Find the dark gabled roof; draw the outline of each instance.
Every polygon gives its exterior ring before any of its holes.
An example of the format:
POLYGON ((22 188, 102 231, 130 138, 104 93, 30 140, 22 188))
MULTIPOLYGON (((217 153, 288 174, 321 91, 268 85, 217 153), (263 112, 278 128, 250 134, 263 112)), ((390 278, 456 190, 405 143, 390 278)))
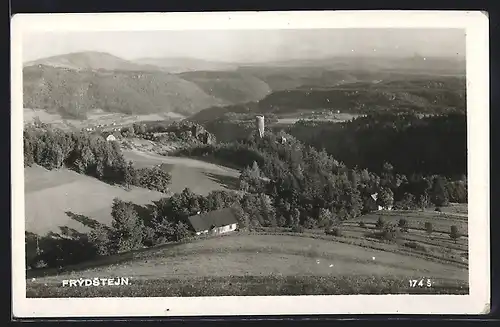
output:
POLYGON ((216 210, 192 216, 191 215, 188 219, 193 228, 198 232, 211 229, 212 226, 219 227, 234 224, 238 222, 233 208, 225 208, 223 209, 216 210))

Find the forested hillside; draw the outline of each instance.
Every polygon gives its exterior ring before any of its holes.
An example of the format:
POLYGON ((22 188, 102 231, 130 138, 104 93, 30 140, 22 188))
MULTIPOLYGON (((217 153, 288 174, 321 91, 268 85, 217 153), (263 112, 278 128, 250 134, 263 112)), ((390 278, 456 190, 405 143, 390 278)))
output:
POLYGON ((467 123, 466 116, 462 114, 439 115, 420 118, 412 114, 397 115, 391 114, 371 114, 364 117, 360 117, 344 123, 300 121, 289 128, 288 132, 302 141, 319 149, 324 149, 330 154, 350 166, 362 167, 378 173, 382 171, 384 162, 390 162, 398 173, 407 174, 419 173, 424 174, 437 174, 456 177, 467 174, 467 123))
POLYGON ((231 103, 242 103, 252 101, 257 101, 263 98, 271 92, 270 87, 262 80, 252 75, 243 72, 221 71, 197 71, 195 72, 187 72, 179 74, 180 77, 186 80, 193 82, 201 88, 208 94, 231 103))
POLYGON ((379 113, 381 112, 400 113, 442 114, 447 113, 465 113, 466 104, 465 91, 466 93, 465 78, 458 77, 417 78, 411 79, 391 80, 375 82, 356 82, 334 86, 304 86, 289 90, 275 91, 259 101, 244 103, 246 104, 207 108, 193 115, 190 119, 199 123, 205 123, 211 120, 216 120, 228 112, 243 113, 259 113, 267 114, 271 113, 279 115, 321 110, 329 110, 355 114, 379 113))
POLYGON ((85 117, 85 113, 93 109, 101 109, 105 111, 132 114, 167 112, 176 112, 186 114, 191 114, 209 106, 222 105, 228 103, 207 94, 195 84, 174 75, 158 71, 93 71, 89 70, 81 71, 45 66, 30 66, 23 69, 23 85, 24 107, 42 109, 59 110, 72 117, 81 118, 85 117))

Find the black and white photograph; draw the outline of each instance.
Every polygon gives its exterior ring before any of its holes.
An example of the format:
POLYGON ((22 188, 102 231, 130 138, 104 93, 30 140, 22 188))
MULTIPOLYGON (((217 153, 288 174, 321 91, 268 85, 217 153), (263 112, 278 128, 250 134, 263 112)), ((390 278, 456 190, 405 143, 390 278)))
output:
POLYGON ((488 313, 489 305, 488 19, 480 12, 258 13, 235 13, 56 15, 15 15, 12 25, 12 113, 13 265, 14 311, 26 316, 272 314, 331 313, 427 313, 488 313))

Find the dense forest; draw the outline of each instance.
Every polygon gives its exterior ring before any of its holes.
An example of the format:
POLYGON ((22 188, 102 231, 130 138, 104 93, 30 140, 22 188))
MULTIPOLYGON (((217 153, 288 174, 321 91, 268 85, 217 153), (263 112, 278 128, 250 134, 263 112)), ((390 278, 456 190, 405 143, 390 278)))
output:
POLYGON ((381 173, 384 162, 390 162, 397 173, 409 175, 414 173, 443 175, 452 178, 460 178, 467 173, 467 123, 466 116, 462 114, 434 115, 421 118, 413 114, 370 114, 343 123, 308 121, 299 121, 286 131, 306 144, 325 150, 334 157, 351 167, 362 167, 377 173, 381 173))
POLYGON ((268 133, 261 139, 253 135, 247 139, 240 140, 235 142, 191 147, 178 150, 177 155, 213 158, 242 168, 241 185, 243 190, 258 194, 263 193, 269 196, 275 209, 275 216, 268 224, 301 225, 329 225, 335 220, 342 220, 358 216, 362 212, 373 210, 373 205, 390 206, 394 205, 402 209, 426 208, 430 205, 441 206, 450 202, 467 202, 467 182, 465 177, 453 180, 436 174, 425 175, 420 173, 405 174, 397 173, 392 164, 385 162, 379 174, 355 167, 349 167, 324 151, 303 144, 291 135, 268 133), (379 194, 376 203, 372 203, 374 193, 379 194), (324 212, 328 213, 329 218, 324 221, 324 212))

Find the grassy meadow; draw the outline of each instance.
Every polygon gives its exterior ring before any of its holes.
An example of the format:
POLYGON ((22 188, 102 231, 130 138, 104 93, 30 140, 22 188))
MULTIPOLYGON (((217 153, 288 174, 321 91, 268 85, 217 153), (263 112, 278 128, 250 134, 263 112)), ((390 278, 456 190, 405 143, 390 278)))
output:
POLYGON ((172 244, 102 259, 98 266, 78 265, 56 275, 51 274, 35 276, 36 272, 29 273, 27 281, 27 297, 86 296, 192 296, 314 294, 351 294, 442 293, 464 294, 468 292, 468 271, 466 265, 435 259, 415 252, 380 246, 373 242, 356 243, 353 238, 318 235, 312 231, 300 235, 271 232, 237 233, 224 236, 197 240, 181 244, 172 244), (90 287, 80 291, 75 288, 61 288, 62 279, 96 278, 129 277, 132 285, 122 286, 90 287), (430 278, 433 284, 431 288, 410 289, 408 285, 410 279, 430 278))
MULTIPOLYGON (((86 216, 101 223, 110 224, 112 219, 111 214, 111 206, 114 197, 126 201, 131 201, 139 205, 143 205, 167 196, 167 194, 136 187, 129 190, 122 187, 109 185, 94 178, 76 173, 67 169, 62 169, 49 171, 39 166, 24 168, 25 180, 25 202, 26 230, 41 235, 50 232, 58 232, 60 228, 64 226, 82 232, 89 231, 88 227, 83 224, 72 214, 86 216)), ((171 192, 180 192, 187 187, 196 193, 205 195, 214 190, 222 190, 233 189, 237 187, 239 171, 193 159, 168 157, 136 151, 123 151, 127 160, 133 160, 137 168, 148 167, 159 164, 164 164, 163 168, 172 174, 171 192)))
POLYGON ((24 168, 25 182, 25 230, 42 236, 49 232, 59 232, 61 228, 70 228, 80 232, 87 232, 91 229, 78 217, 85 216, 104 224, 110 224, 112 220, 111 209, 113 198, 117 197, 125 201, 132 201, 140 206, 167 196, 163 193, 135 187, 129 190, 122 187, 110 185, 91 177, 79 174, 67 169, 53 170, 49 171, 39 166, 24 168))
POLYGON ((173 193, 179 193, 187 187, 195 193, 205 195, 216 190, 238 190, 238 180, 240 172, 234 169, 195 159, 175 157, 164 156, 148 152, 144 152, 135 150, 124 150, 123 152, 126 159, 134 162, 134 165, 139 168, 157 165, 162 165, 162 169, 164 169, 171 174, 172 178, 169 188, 173 193))

